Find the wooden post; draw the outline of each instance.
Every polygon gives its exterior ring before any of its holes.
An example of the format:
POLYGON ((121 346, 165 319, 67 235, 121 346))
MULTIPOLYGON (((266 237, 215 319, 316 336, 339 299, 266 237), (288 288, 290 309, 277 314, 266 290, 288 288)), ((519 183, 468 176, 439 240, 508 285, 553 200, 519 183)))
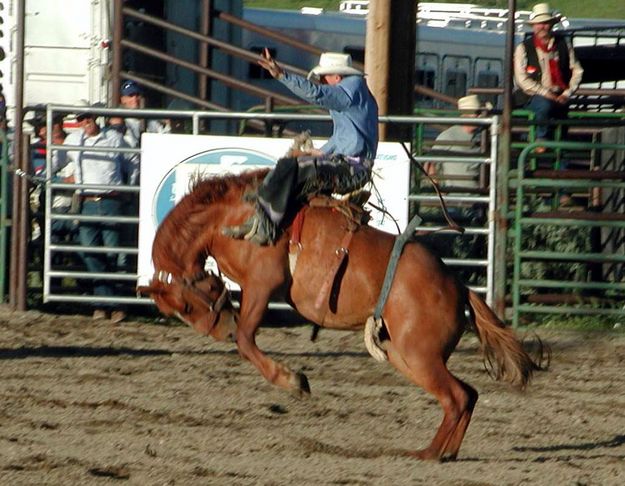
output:
POLYGON ((113 36, 111 50, 112 48, 111 79, 111 90, 109 98, 114 108, 120 105, 120 92, 121 84, 120 73, 122 69, 122 47, 121 43, 124 31, 123 18, 123 0, 114 0, 113 19, 113 36))
MULTIPOLYGON (((13 180, 13 203, 11 215, 11 230, 10 283, 9 302, 13 310, 26 311, 26 267, 28 236, 27 228, 28 220, 28 189, 26 179, 14 175, 13 180)), ((15 124, 13 141, 13 161, 15 165, 27 173, 29 172, 29 161, 24 161, 23 156, 24 139, 23 134, 24 100, 24 61, 25 17, 25 0, 18 0, 16 7, 17 26, 15 43, 16 47, 15 84, 15 124)))
POLYGON ((513 61, 515 26, 516 0, 508 0, 508 17, 505 46, 503 108, 498 164, 497 168, 496 219, 496 227, 494 263, 495 267, 494 284, 493 309, 500 318, 505 320, 507 277, 506 268, 507 257, 508 209, 508 179, 510 167, 511 123, 513 74, 513 61))
MULTIPOLYGON (((211 36, 212 22, 213 2, 210 0, 203 0, 201 8, 200 33, 205 36, 211 36)), ((198 61, 199 66, 206 68, 210 67, 211 63, 209 58, 210 56, 210 50, 208 44, 200 41, 198 51, 199 52, 198 61)), ((200 74, 198 77, 198 97, 205 100, 210 98, 209 93, 209 80, 206 75, 200 74)))
MULTIPOLYGON (((408 1, 377 0, 369 3, 369 11, 367 19, 367 27, 365 61, 365 69, 369 86, 378 103, 380 115, 412 115, 414 103, 414 80, 416 37, 416 20, 417 2, 408 1)), ((380 125, 380 140, 395 139, 405 139, 410 132, 410 127, 397 127, 380 125)))

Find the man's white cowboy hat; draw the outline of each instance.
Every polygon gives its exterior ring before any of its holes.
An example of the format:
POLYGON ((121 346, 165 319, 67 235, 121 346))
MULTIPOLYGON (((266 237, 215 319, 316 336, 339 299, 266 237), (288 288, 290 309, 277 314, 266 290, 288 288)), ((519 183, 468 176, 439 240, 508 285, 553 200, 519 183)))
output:
POLYGON ((352 60, 351 55, 342 53, 332 52, 321 53, 319 64, 310 71, 308 75, 308 79, 314 78, 316 79, 324 75, 335 74, 345 76, 353 75, 364 76, 364 73, 352 67, 352 60))
POLYGON ((458 110, 465 112, 471 112, 475 113, 484 110, 491 110, 493 107, 491 103, 481 104, 477 95, 467 95, 469 96, 462 97, 458 99, 458 110))
POLYGON ((546 23, 557 23, 560 19, 560 15, 559 15, 551 9, 548 3, 541 3, 537 4, 533 7, 527 23, 531 24, 546 23))

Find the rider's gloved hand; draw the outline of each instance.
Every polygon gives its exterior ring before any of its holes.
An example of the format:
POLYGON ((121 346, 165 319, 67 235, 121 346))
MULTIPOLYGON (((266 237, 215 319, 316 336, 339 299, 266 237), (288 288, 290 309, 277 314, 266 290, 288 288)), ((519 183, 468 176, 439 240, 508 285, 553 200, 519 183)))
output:
POLYGON ((271 56, 268 49, 265 48, 259 60, 258 59, 258 64, 269 72, 274 79, 279 79, 283 76, 284 72, 277 62, 271 56))

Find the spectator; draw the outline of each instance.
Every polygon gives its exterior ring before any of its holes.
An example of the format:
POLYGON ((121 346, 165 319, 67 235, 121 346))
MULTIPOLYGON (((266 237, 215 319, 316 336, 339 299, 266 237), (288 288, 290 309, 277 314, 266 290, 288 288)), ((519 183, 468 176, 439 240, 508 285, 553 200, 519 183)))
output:
MULTIPOLYGON (((127 129, 126 139, 131 141, 130 147, 139 147, 141 139, 141 134, 145 132, 154 133, 168 133, 171 131, 169 122, 164 122, 152 119, 147 121, 143 119, 131 117, 126 117, 125 122, 127 129)), ((137 109, 144 108, 145 102, 142 89, 135 81, 129 80, 122 83, 120 91, 120 103, 122 108, 133 109, 137 109)))
MULTIPOLYGON (((36 111, 33 117, 26 121, 33 126, 34 139, 31 144, 31 156, 33 172, 37 176, 46 178, 47 130, 45 112, 36 111)), ((54 219, 51 224, 51 243, 67 242, 72 241, 76 234, 76 226, 72 221, 54 219)), ((66 214, 70 211, 72 196, 63 190, 55 190, 52 199, 52 211, 57 214, 66 214)), ((39 184, 33 192, 33 198, 31 198, 31 207, 37 215, 36 222, 42 231, 44 220, 43 215, 45 208, 45 195, 39 184)), ((55 115, 52 121, 52 143, 58 145, 63 144, 67 135, 63 127, 63 115, 55 115)), ((56 173, 52 173, 52 179, 56 182, 74 183, 73 164, 69 163, 56 173)))
POLYGON ((110 116, 106 121, 106 127, 110 129, 118 132, 124 139, 128 145, 132 147, 136 147, 136 139, 133 134, 129 130, 124 118, 120 116, 110 116))
MULTIPOLYGON (((575 55, 572 45, 569 39, 552 31, 554 25, 559 22, 560 16, 554 14, 547 3, 541 3, 534 6, 528 22, 531 26, 533 33, 517 46, 514 53, 514 75, 517 86, 528 99, 525 106, 534 113, 537 125, 536 132, 536 140, 553 139, 553 128, 548 125, 551 119, 565 119, 568 114, 568 106, 570 97, 578 88, 582 78, 583 70, 575 55)), ((545 151, 545 147, 538 147, 537 152, 541 153, 545 151)))
MULTIPOLYGON (((171 122, 163 122, 154 119, 146 120, 142 118, 130 117, 123 118, 119 117, 113 117, 108 123, 111 127, 121 133, 130 147, 137 148, 141 146, 141 135, 146 132, 153 133, 171 133, 171 122)), ((122 108, 134 110, 144 108, 145 102, 143 91, 135 81, 127 80, 122 83, 120 90, 120 103, 122 108)), ((134 225, 126 225, 122 228, 121 241, 124 246, 138 246, 138 227, 134 225)), ((125 193, 124 216, 138 216, 139 208, 138 194, 125 193)), ((124 262, 119 262, 124 266, 135 266, 135 260, 132 256, 120 255, 124 262)))
MULTIPOLYGON (((481 135, 482 131, 478 125, 465 124, 451 126, 438 135, 432 148, 432 153, 442 155, 451 153, 460 154, 478 154, 483 152, 481 145, 481 135)), ((446 185, 461 189, 479 189, 480 164, 454 163, 444 163, 436 165, 429 163, 425 166, 431 176, 444 180, 446 185)), ((459 99, 457 105, 462 117, 475 118, 482 112, 491 109, 490 105, 482 106, 477 95, 469 95, 459 99)))
MULTIPOLYGON (((70 162, 74 164, 76 183, 83 184, 116 185, 136 184, 139 170, 137 156, 116 152, 97 152, 70 150, 59 152, 53 160, 53 168, 63 168, 70 162)), ((76 116, 80 130, 70 134, 64 144, 84 147, 123 148, 128 146, 119 132, 107 128, 103 130, 97 125, 95 115, 87 108, 76 116)), ((79 193, 81 203, 80 214, 86 216, 103 216, 108 217, 121 215, 123 202, 116 191, 95 189, 81 189, 79 193)), ((79 223, 79 239, 82 246, 89 248, 98 246, 119 247, 119 224, 107 221, 85 221, 79 223)), ((85 251, 83 257, 87 270, 92 273, 116 272, 118 268, 117 254, 96 253, 85 251)), ((114 322, 121 322, 127 316, 122 309, 103 306, 94 311, 93 316, 94 320, 109 318, 114 322)), ((94 296, 113 296, 113 285, 107 279, 94 279, 94 296)))
MULTIPOLYGON (((431 155, 478 156, 484 152, 481 136, 483 132, 481 126, 470 124, 458 124, 450 127, 439 134, 432 148, 431 155)), ((480 179, 482 164, 442 162, 437 164, 431 163, 426 164, 426 169, 431 176, 442 179, 446 188, 455 193, 475 193, 481 188, 480 179)), ((486 242, 483 236, 476 234, 467 234, 459 235, 439 233, 430 235, 433 246, 441 258, 483 259, 486 242)), ((449 215, 461 226, 474 227, 483 227, 485 220, 485 209, 483 204, 463 201, 454 203, 448 210, 449 215)), ((477 95, 469 95, 459 99, 457 105, 462 117, 475 118, 492 108, 489 102, 482 106, 477 95)), ((464 281, 478 284, 482 276, 481 271, 468 267, 457 269, 464 281)), ((440 223, 437 214, 436 224, 440 223)))
MULTIPOLYGON (((31 119, 26 120, 33 128, 33 133, 34 137, 31 143, 32 168, 35 175, 45 177, 47 132, 46 119, 46 113, 37 109, 31 119)), ((52 121, 52 144, 62 144, 67 134, 63 128, 63 121, 64 117, 61 115, 55 115, 52 121)))

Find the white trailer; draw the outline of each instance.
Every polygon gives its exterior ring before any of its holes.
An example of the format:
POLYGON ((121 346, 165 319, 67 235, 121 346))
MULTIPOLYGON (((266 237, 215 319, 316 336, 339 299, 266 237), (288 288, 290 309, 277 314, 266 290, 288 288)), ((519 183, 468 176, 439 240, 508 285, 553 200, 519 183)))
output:
MULTIPOLYGON (((50 103, 61 104, 79 104, 82 100, 91 103, 107 100, 108 86, 111 4, 111 0, 25 0, 24 100, 25 106, 50 103)), ((2 18, 0 45, 4 53, 0 62, 2 89, 7 102, 9 123, 14 126, 13 113, 15 106, 15 68, 18 54, 16 50, 17 20, 16 13, 17 1, 3 2, 5 8, 0 14, 2 18)))

